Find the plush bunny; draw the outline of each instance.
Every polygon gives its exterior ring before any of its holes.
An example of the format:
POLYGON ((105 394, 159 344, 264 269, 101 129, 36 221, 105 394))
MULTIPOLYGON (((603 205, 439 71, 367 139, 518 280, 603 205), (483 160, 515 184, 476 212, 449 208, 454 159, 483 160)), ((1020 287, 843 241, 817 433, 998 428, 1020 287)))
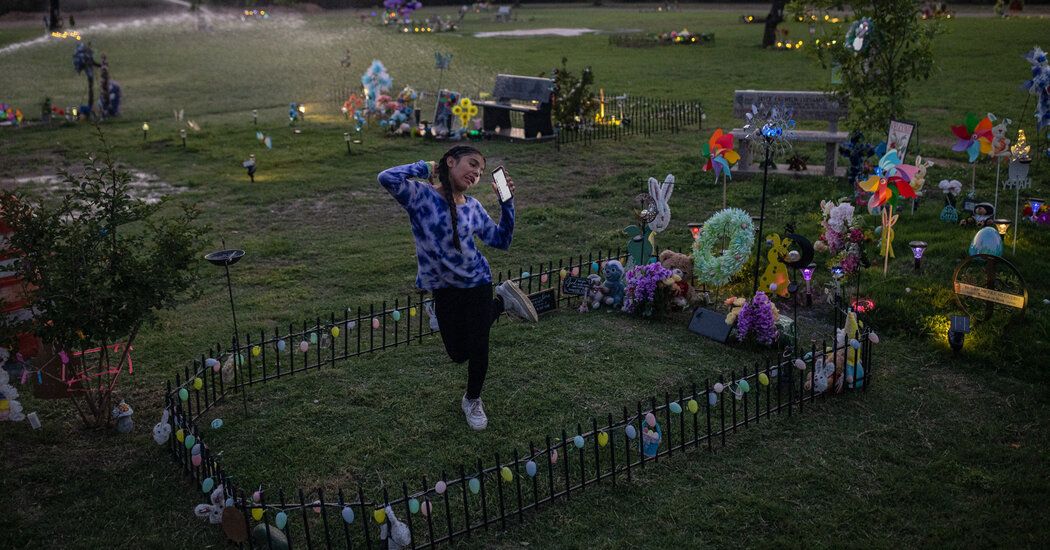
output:
POLYGON ((925 182, 925 180, 928 168, 932 167, 934 163, 928 159, 923 159, 922 155, 917 155, 915 161, 915 165, 917 169, 911 180, 910 184, 915 192, 920 195, 925 182))
MULTIPOLYGON (((589 287, 585 302, 589 302, 591 308, 595 309, 599 308, 604 297, 605 291, 601 277, 597 274, 592 274, 588 276, 589 287)), ((582 312, 586 310, 581 307, 582 312)))
POLYGON ((199 518, 204 519, 208 519, 211 524, 217 524, 221 523, 223 514, 225 507, 225 500, 224 487, 221 483, 213 491, 210 496, 210 500, 211 504, 200 504, 195 507, 194 514, 199 518))
POLYGON ((168 409, 164 409, 163 411, 161 420, 153 428, 152 432, 154 441, 159 445, 166 443, 170 437, 172 429, 169 420, 170 415, 168 409))
POLYGON ((397 519, 391 506, 385 506, 386 521, 380 526, 380 548, 386 550, 398 550, 407 547, 411 544, 411 533, 407 525, 397 519))
POLYGON ((671 216, 668 203, 674 188, 675 178, 672 174, 668 174, 661 185, 653 176, 648 179, 649 194, 654 198, 657 208, 658 216, 648 225, 654 233, 659 233, 665 230, 669 225, 671 216))

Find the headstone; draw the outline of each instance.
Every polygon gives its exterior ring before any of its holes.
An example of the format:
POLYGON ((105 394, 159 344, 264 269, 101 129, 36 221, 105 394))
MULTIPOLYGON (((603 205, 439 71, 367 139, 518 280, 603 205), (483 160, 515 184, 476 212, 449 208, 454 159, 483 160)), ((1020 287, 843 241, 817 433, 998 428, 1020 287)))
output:
POLYGON ((725 343, 728 338, 731 331, 732 327, 725 322, 725 316, 714 311, 703 308, 698 308, 694 312, 689 324, 688 329, 692 332, 712 339, 721 343, 725 343))
POLYGON ((554 310, 557 309, 557 298, 556 289, 548 289, 536 293, 530 294, 529 297, 537 313, 541 315, 554 310))
POLYGON ((565 294, 581 296, 586 295, 590 287, 591 286, 587 278, 570 276, 564 279, 562 285, 562 292, 565 294))

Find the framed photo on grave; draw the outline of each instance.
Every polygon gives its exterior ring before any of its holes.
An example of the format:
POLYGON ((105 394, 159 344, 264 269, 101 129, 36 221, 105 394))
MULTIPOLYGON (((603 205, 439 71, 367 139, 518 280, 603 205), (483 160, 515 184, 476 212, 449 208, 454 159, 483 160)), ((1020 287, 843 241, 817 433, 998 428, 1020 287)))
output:
POLYGON ((887 141, 887 151, 891 149, 896 149, 901 162, 905 162, 907 152, 913 139, 916 123, 909 121, 890 120, 887 141))

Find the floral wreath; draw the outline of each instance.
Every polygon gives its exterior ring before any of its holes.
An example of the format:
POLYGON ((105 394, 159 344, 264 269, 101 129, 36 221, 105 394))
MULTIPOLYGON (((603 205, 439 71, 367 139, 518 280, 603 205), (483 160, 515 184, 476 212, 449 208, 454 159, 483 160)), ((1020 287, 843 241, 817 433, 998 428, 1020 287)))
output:
POLYGON ((746 211, 735 208, 727 208, 716 213, 704 223, 700 236, 693 244, 693 255, 696 275, 700 282, 717 286, 723 286, 743 268, 750 255, 755 237, 752 219, 746 211), (713 252, 724 234, 729 238, 729 246, 717 257, 713 252))

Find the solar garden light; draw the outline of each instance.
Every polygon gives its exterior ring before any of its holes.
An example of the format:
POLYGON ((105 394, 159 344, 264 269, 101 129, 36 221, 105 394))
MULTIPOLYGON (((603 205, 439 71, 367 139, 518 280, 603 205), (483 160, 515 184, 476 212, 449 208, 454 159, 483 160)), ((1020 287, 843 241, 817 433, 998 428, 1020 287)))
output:
POLYGON ((343 136, 346 143, 346 147, 349 156, 351 153, 351 138, 349 132, 344 132, 343 136))
POLYGON ((964 344, 965 335, 970 332, 970 319, 966 316, 953 315, 950 320, 950 324, 947 335, 947 339, 950 347, 955 353, 959 353, 962 349, 964 344))
POLYGON ((1029 198, 1028 200, 1032 213, 1031 217, 1031 221, 1035 221, 1042 206, 1046 201, 1041 198, 1029 198))
POLYGON ((252 112, 253 121, 253 125, 257 125, 258 111, 257 109, 253 109, 252 112))
POLYGON ((305 105, 301 104, 299 104, 297 108, 298 111, 301 119, 305 122, 305 111, 306 113, 305 105))
POLYGON ((924 252, 928 245, 925 241, 912 241, 908 244, 912 251, 914 259, 914 267, 916 271, 919 271, 921 267, 921 262, 924 252))
POLYGON ((816 270, 817 266, 815 263, 811 263, 802 269, 803 278, 806 284, 806 296, 805 303, 807 307, 812 306, 812 293, 811 282, 813 275, 816 270))
POLYGON ((342 114, 344 115, 344 119, 347 120, 349 119, 349 112, 348 108, 344 105, 341 109, 342 114))
POLYGON ((696 240, 699 238, 702 226, 702 225, 698 223, 693 222, 687 224, 690 231, 693 239, 696 240))
POLYGON ((241 165, 246 169, 249 176, 251 182, 254 183, 254 175, 256 171, 256 162, 255 155, 251 154, 248 160, 244 161, 241 165))
MULTIPOLYGON (((229 266, 238 262, 245 254, 245 250, 225 249, 225 243, 223 238, 222 243, 224 249, 204 255, 204 258, 211 264, 224 267, 230 301, 232 317, 234 328, 233 345, 235 374, 239 379, 240 361, 240 357, 239 334, 236 315, 235 305, 233 297, 229 266)), ((245 414, 247 414, 247 398, 246 391, 247 381, 241 379, 241 386, 245 414)))
POLYGON ((144 138, 144 142, 147 142, 148 140, 149 124, 145 121, 142 125, 143 134, 144 138))
POLYGON ((187 133, 185 129, 180 129, 179 134, 182 142, 182 146, 185 148, 186 147, 186 143, 187 133))
POLYGON ((991 223, 995 228, 1001 237, 1005 238, 1010 226, 1012 225, 1012 221, 1009 219, 1001 218, 992 220, 991 223))

